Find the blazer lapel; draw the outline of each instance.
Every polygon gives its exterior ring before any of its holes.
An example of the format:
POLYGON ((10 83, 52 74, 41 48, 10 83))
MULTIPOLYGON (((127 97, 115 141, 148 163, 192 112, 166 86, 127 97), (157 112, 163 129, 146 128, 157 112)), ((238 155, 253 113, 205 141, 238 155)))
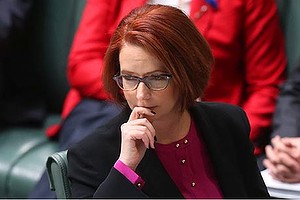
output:
POLYGON ((243 184, 241 181, 241 177, 239 173, 239 169, 236 166, 235 159, 233 158, 234 152, 229 151, 228 145, 234 145, 229 143, 227 137, 223 137, 229 134, 224 133, 225 129, 222 129, 222 125, 216 127, 212 121, 213 119, 205 113, 205 110, 199 106, 192 110, 192 114, 195 121, 197 127, 202 137, 207 149, 216 176, 223 194, 224 198, 229 197, 237 196, 242 197, 246 195, 245 191, 243 188, 243 184), (224 132, 221 135, 220 132, 224 132))
POLYGON ((145 155, 143 159, 139 165, 137 169, 137 173, 144 179, 145 183, 145 184, 142 190, 150 197, 169 198, 183 198, 179 190, 161 163, 154 150, 152 149, 148 149, 150 150, 147 150, 145 155))

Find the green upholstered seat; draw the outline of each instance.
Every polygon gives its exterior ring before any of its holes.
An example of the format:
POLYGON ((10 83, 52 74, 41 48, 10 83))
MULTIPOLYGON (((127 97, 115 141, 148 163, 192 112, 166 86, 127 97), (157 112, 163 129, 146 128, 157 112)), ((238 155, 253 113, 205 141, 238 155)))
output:
POLYGON ((39 179, 45 169, 45 163, 48 156, 57 151, 57 146, 56 142, 52 141, 45 137, 45 129, 48 125, 59 121, 59 115, 52 115, 54 116, 49 116, 43 128, 14 127, 12 127, 1 131, 0 136, 0 198, 22 198, 27 197, 28 193, 32 190, 35 184, 39 179))
POLYGON ((22 198, 28 195, 28 191, 31 191, 36 183, 39 179, 45 169, 44 165, 46 158, 46 156, 53 152, 55 152, 57 148, 57 144, 53 142, 44 141, 46 142, 40 144, 33 148, 19 159, 17 163, 12 167, 7 180, 8 195, 9 197, 18 198, 22 198))

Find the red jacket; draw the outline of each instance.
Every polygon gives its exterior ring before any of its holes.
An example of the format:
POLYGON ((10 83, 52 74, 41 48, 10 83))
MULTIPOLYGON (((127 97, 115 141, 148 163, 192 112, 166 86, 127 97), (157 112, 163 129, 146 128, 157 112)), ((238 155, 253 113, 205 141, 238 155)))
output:
MULTIPOLYGON (((247 113, 252 128, 250 136, 256 147, 260 146, 259 142, 270 126, 276 100, 279 90, 278 86, 282 83, 285 78, 286 58, 284 50, 284 42, 282 33, 280 29, 276 6, 273 0, 217 0, 217 9, 202 0, 192 0, 191 6, 190 17, 211 46, 216 61, 210 82, 203 100, 214 101, 222 101, 241 106, 247 113)), ((100 77, 104 54, 109 43, 110 38, 119 21, 131 10, 146 3, 146 0, 88 0, 70 52, 67 73, 71 89, 66 98, 62 114, 63 119, 67 116, 82 97, 89 97, 99 99, 107 99, 100 77)), ((262 150, 262 147, 256 149, 256 155, 262 150)))

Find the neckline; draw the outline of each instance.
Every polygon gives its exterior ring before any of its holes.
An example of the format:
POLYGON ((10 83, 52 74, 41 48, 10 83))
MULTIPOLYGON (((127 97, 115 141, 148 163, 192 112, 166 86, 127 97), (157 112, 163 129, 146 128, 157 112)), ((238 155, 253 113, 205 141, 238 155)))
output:
POLYGON ((168 144, 165 144, 155 143, 155 150, 158 151, 173 151, 177 149, 184 148, 182 147, 190 145, 193 140, 194 137, 197 136, 196 131, 195 124, 192 118, 191 120, 190 127, 188 132, 186 136, 181 139, 178 140, 168 144), (188 144, 187 142, 188 140, 188 144))

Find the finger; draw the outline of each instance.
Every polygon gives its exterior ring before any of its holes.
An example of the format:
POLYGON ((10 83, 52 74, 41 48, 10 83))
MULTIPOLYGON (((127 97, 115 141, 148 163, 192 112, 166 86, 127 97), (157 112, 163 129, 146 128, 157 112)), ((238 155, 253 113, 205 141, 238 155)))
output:
POLYGON ((274 149, 281 150, 282 150, 286 147, 284 143, 283 143, 281 138, 279 136, 275 136, 277 137, 272 138, 271 143, 274 149))
POLYGON ((295 146, 292 141, 292 140, 289 139, 291 138, 282 138, 282 142, 288 147, 295 147, 295 146))
POLYGON ((141 107, 135 107, 132 111, 130 117, 129 116, 129 121, 133 121, 132 120, 144 118, 148 116, 154 116, 155 114, 154 112, 147 108, 141 107))
POLYGON ((291 173, 292 173, 286 165, 282 164, 278 164, 277 167, 278 171, 276 172, 279 174, 283 177, 289 177, 291 173))
POLYGON ((155 131, 153 127, 150 122, 144 122, 148 120, 146 119, 140 119, 128 123, 131 128, 132 129, 127 131, 132 134, 134 138, 140 139, 144 142, 146 147, 149 148, 149 144, 151 148, 155 148, 154 145, 155 140, 154 139, 155 135, 155 131), (140 121, 143 121, 142 125, 141 123, 140 125, 140 121), (146 139, 145 137, 144 139, 144 135, 148 138, 146 139), (146 124, 148 125, 145 125, 146 124), (135 135, 137 136, 134 136, 135 135))
POLYGON ((148 135, 150 143, 150 147, 154 149, 155 147, 154 142, 155 144, 155 140, 156 132, 153 126, 149 121, 149 120, 145 118, 140 120, 144 120, 144 122, 146 126, 147 129, 146 134, 148 135))
POLYGON ((266 164, 269 173, 274 179, 278 180, 282 180, 283 178, 279 172, 278 174, 278 166, 271 163, 272 162, 265 161, 265 166, 266 164))
POLYGON ((276 166, 275 165, 271 165, 274 167, 268 167, 268 171, 271 177, 277 180, 281 180, 283 178, 279 176, 277 172, 276 166))
POLYGON ((144 119, 139 119, 132 121, 128 122, 128 124, 131 124, 133 126, 143 126, 147 128, 148 129, 147 134, 149 134, 150 144, 151 147, 154 148, 154 144, 155 140, 154 137, 156 136, 156 132, 153 126, 149 121, 147 118, 142 118, 144 119))
POLYGON ((152 125, 147 119, 143 119, 148 121, 147 124, 147 126, 141 126, 141 131, 145 133, 148 138, 149 143, 151 148, 153 148, 154 150, 155 146, 154 145, 155 141, 154 136, 155 138, 155 131, 152 125))
POLYGON ((286 146, 290 147, 290 155, 295 158, 295 159, 300 161, 300 138, 283 138, 282 140, 286 145, 286 146))
POLYGON ((272 176, 273 177, 277 179, 283 179, 284 177, 288 177, 292 176, 293 173, 285 166, 281 164, 274 164, 267 159, 266 158, 263 162, 264 165, 266 166, 269 171, 269 172, 272 176))
POLYGON ((283 152, 287 154, 291 155, 296 159, 300 158, 300 151, 297 147, 293 142, 294 140, 291 138, 284 138, 276 137, 272 139, 272 144, 274 148, 275 149, 279 152, 283 152))
POLYGON ((278 156, 278 152, 273 148, 269 145, 267 145, 265 149, 266 155, 266 156, 270 161, 271 162, 274 164, 278 163, 279 161, 280 163, 280 160, 278 156))
POLYGON ((277 171, 276 175, 277 179, 278 179, 282 181, 287 181, 285 180, 289 179, 294 176, 293 172, 290 171, 285 165, 279 164, 277 166, 276 164, 277 171))
POLYGON ((276 174, 277 172, 276 166, 268 159, 264 159, 263 161, 263 165, 268 169, 271 174, 276 174))
POLYGON ((149 145, 150 141, 149 140, 149 136, 148 138, 146 134, 141 134, 140 136, 142 137, 138 138, 136 138, 142 140, 146 148, 149 149, 149 145))
POLYGON ((151 146, 151 138, 150 138, 148 133, 147 135, 147 131, 143 130, 135 130, 135 134, 132 135, 132 138, 135 140, 141 140, 146 148, 149 149, 149 146, 151 146))
POLYGON ((297 176, 291 176, 293 177, 284 178, 286 179, 282 181, 284 182, 291 183, 299 183, 300 181, 300 175, 295 175, 297 176))
POLYGON ((295 159, 291 156, 288 154, 281 152, 278 156, 281 161, 281 163, 287 167, 288 168, 292 170, 290 171, 294 171, 298 168, 297 167, 299 164, 296 159, 295 159))
POLYGON ((156 132, 153 126, 147 118, 145 118, 141 119, 142 123, 143 121, 144 123, 149 130, 153 138, 156 134, 156 132))

